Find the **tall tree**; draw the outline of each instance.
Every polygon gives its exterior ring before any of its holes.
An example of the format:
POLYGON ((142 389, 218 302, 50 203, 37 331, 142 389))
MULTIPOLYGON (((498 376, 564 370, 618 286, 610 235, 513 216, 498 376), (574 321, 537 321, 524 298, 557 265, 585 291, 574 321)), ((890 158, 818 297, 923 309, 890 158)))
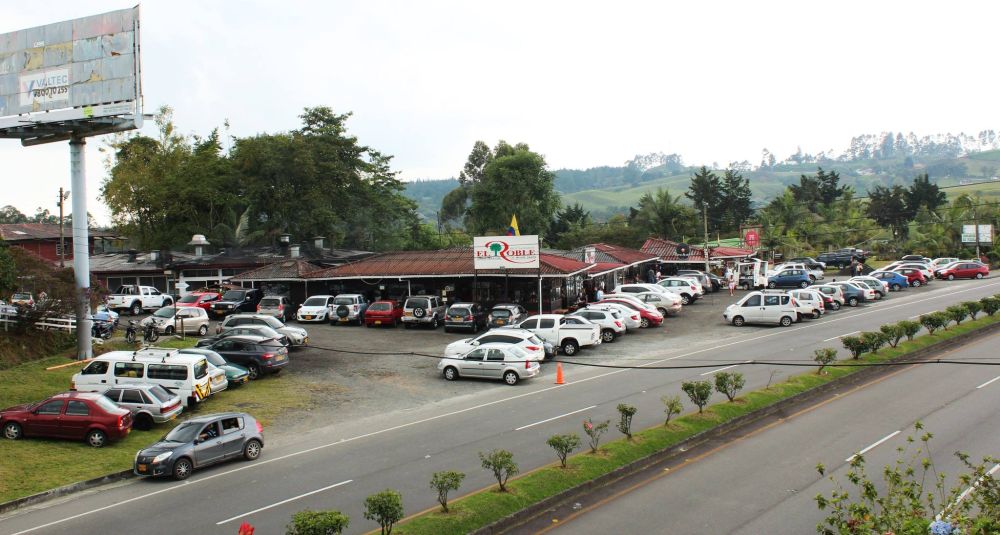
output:
POLYGON ((906 205, 906 189, 897 184, 890 188, 879 185, 868 192, 869 200, 867 211, 868 217, 874 220, 880 225, 891 229, 895 237, 904 239, 910 217, 906 205))
POLYGON ((467 228, 480 235, 489 232, 500 232, 509 226, 512 213, 517 216, 521 231, 526 234, 545 235, 559 205, 559 198, 553 187, 554 175, 548 169, 543 156, 530 150, 524 142, 513 146, 501 141, 494 151, 494 158, 484 167, 482 180, 472 186, 467 228))
POLYGON ((829 206, 844 195, 849 189, 845 186, 840 186, 840 177, 838 172, 834 171, 826 172, 820 167, 818 170, 816 178, 819 184, 819 190, 821 201, 825 206, 829 206))
POLYGON ((24 223, 28 222, 28 217, 13 206, 9 205, 0 208, 0 223, 24 223))
POLYGON ((459 175, 459 182, 463 185, 468 185, 477 183, 483 179, 485 168, 493 158, 493 153, 485 142, 481 141, 476 141, 467 161, 459 175))
POLYGON ((720 207, 721 195, 721 183, 718 175, 703 166, 693 174, 688 191, 683 195, 691 200, 698 212, 706 210, 708 222, 710 230, 720 229, 722 220, 720 207))
POLYGON ((937 184, 930 183, 928 173, 918 175, 908 189, 906 195, 906 205, 912 217, 923 207, 932 212, 933 212, 946 203, 947 199, 945 193, 941 192, 937 184))
POLYGON ((551 229, 553 240, 558 240, 560 236, 573 229, 588 226, 591 222, 591 217, 589 211, 585 210, 579 203, 574 203, 573 205, 565 206, 557 213, 551 229))
POLYGON ((753 213, 751 202, 751 190, 748 179, 743 177, 742 173, 735 169, 729 167, 722 178, 721 189, 720 208, 724 230, 737 230, 753 213))
POLYGON ((647 192, 639 200, 638 207, 630 217, 630 223, 645 235, 671 239, 680 239, 684 237, 699 234, 698 216, 692 208, 680 203, 681 195, 673 196, 666 190, 658 188, 655 194, 647 192))

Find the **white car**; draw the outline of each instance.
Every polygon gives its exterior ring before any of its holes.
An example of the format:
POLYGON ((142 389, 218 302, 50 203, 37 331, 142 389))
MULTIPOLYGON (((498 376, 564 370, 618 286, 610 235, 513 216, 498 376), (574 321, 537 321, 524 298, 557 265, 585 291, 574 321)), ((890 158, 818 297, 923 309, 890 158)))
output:
POLYGON ((819 292, 831 298, 833 302, 831 309, 835 311, 840 309, 846 302, 843 291, 839 286, 827 284, 815 285, 809 287, 810 290, 819 292))
POLYGON ((706 292, 703 284, 700 277, 692 275, 676 275, 662 280, 657 282, 658 284, 664 280, 672 278, 686 280, 693 284, 698 297, 703 297, 706 292))
POLYGON ((883 297, 889 293, 890 289, 889 284, 887 281, 868 275, 859 276, 853 277, 848 280, 853 281, 858 280, 867 282, 876 283, 882 288, 883 297))
POLYGON ((622 295, 631 295, 648 305, 655 307, 658 312, 665 317, 669 314, 676 315, 682 310, 682 301, 681 297, 675 294, 667 292, 645 292, 634 294, 611 294, 615 296, 622 295))
POLYGON ((528 317, 519 323, 516 327, 533 333, 552 346, 557 347, 567 356, 575 355, 581 348, 598 346, 601 342, 601 327, 584 318, 577 316, 568 316, 556 314, 542 314, 528 317))
POLYGON ((593 303, 586 306, 587 309, 600 310, 613 310, 619 312, 622 320, 625 325, 627 332, 631 330, 638 330, 641 326, 641 317, 638 312, 629 308, 624 305, 612 303, 593 303))
POLYGON ((602 342, 607 343, 612 342, 625 332, 626 328, 619 312, 612 310, 598 310, 585 308, 576 311, 568 316, 576 316, 585 318, 597 324, 601 327, 601 336, 602 342))
POLYGON ((462 377, 493 379, 502 379, 506 384, 514 386, 519 380, 534 377, 540 373, 541 366, 537 361, 533 360, 518 346, 499 343, 489 343, 473 349, 462 355, 446 357, 439 361, 438 368, 446 380, 452 381, 462 377))
POLYGON ((198 307, 182 307, 166 306, 159 309, 149 317, 143 319, 139 324, 143 328, 152 323, 159 333, 169 335, 179 332, 204 336, 208 333, 210 320, 205 310, 198 307))
POLYGON ((825 274, 823 270, 817 269, 810 269, 805 263, 784 263, 776 266, 768 272, 768 276, 776 275, 783 271, 791 269, 798 269, 806 271, 812 281, 820 280, 824 278, 825 274))
POLYGON ((725 320, 735 326, 742 326, 749 323, 768 323, 789 326, 795 322, 798 314, 796 307, 792 303, 792 296, 782 293, 765 293, 761 291, 754 291, 749 293, 736 303, 728 306, 725 310, 723 316, 725 320))
POLYGON ((703 291, 699 282, 693 278, 685 277, 667 277, 658 281, 657 285, 672 293, 681 297, 681 301, 684 306, 694 302, 703 295, 703 291))
POLYGON ((857 278, 852 278, 845 282, 852 283, 863 288, 869 288, 872 292, 871 296, 866 293, 866 297, 871 297, 876 300, 881 300, 887 292, 884 288, 880 280, 876 279, 876 282, 857 278))
POLYGON ((514 328, 502 328, 488 331, 476 337, 458 340, 447 345, 444 352, 445 357, 462 355, 484 344, 499 344, 516 345, 532 360, 540 361, 546 358, 545 344, 542 339, 532 332, 527 330, 514 328))
POLYGON ((331 295, 316 295, 310 297, 305 300, 296 313, 296 321, 301 322, 328 322, 331 318, 335 297, 331 295))
POLYGON ((637 283, 631 283, 629 284, 621 285, 613 290, 612 293, 617 294, 633 294, 651 292, 669 293, 669 290, 657 284, 637 283))
POLYGON ((276 318, 272 316, 257 314, 236 314, 227 317, 216 326, 216 333, 218 334, 230 328, 243 325, 265 325, 286 336, 292 346, 303 346, 308 344, 308 332, 304 329, 286 325, 276 318))
POLYGON ((941 269, 950 264, 959 261, 959 258, 949 257, 943 257, 939 258, 935 258, 931 263, 932 270, 941 269))
POLYGON ((823 297, 821 293, 815 290, 809 289, 800 289, 796 290, 791 290, 788 292, 795 300, 798 304, 800 310, 805 310, 807 316, 816 319, 820 318, 825 312, 825 307, 823 297))

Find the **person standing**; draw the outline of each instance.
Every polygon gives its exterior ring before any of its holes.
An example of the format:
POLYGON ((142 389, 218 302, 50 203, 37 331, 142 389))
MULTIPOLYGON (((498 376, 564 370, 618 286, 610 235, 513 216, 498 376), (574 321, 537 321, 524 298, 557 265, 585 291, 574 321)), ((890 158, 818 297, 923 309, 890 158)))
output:
POLYGON ((735 296, 735 291, 737 280, 737 276, 735 271, 731 270, 727 270, 727 275, 726 277, 730 296, 735 296))
POLYGON ((855 276, 860 276, 864 274, 864 264, 860 261, 858 261, 855 267, 855 276))

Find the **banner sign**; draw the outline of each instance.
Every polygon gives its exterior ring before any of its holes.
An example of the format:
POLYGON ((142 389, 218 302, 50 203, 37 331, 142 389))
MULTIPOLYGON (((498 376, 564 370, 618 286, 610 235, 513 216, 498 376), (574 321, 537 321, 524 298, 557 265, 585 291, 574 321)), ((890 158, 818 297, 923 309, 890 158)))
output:
POLYGON ((962 243, 987 243, 993 243, 992 233, 993 229, 991 224, 980 224, 978 231, 978 241, 977 238, 977 234, 976 225, 963 225, 962 234, 962 243))
POLYGON ((512 269, 536 269, 540 268, 539 259, 539 239, 537 235, 524 235, 522 236, 497 236, 475 237, 473 250, 474 256, 474 269, 479 270, 512 269))

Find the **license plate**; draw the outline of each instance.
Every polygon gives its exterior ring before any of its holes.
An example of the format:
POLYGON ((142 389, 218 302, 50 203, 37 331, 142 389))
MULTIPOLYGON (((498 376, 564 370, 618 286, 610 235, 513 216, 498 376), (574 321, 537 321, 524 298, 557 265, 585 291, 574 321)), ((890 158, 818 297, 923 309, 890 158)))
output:
POLYGON ((342 322, 348 322, 348 318, 340 318, 339 321, 342 322))
POLYGON ((138 467, 138 471, 141 472, 146 472, 147 470, 147 465, 145 464, 139 464, 138 467))
POLYGON ((454 322, 455 321, 461 321, 462 318, 457 316, 456 316, 452 318, 454 322))
POLYGON ((412 312, 406 312, 405 311, 404 316, 408 317, 412 317, 413 316, 412 312))
POLYGON ((176 419, 177 415, 177 412, 169 417, 169 420, 173 420, 176 419))
POLYGON ((382 321, 380 320, 375 320, 373 324, 377 326, 382 324, 382 321))
POLYGON ((308 320, 312 320, 313 318, 313 316, 310 316, 308 315, 303 317, 305 318, 303 319, 308 320))
POLYGON ((503 325, 506 323, 502 320, 498 320, 496 323, 498 324, 496 325, 503 325))

